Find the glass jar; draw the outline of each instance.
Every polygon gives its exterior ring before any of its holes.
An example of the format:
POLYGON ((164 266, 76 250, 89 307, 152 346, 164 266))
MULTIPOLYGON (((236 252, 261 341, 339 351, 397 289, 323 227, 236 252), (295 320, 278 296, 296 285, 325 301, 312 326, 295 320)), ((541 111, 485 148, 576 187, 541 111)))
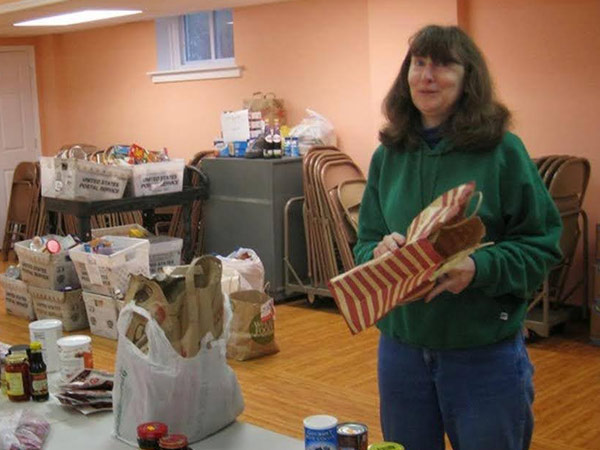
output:
POLYGON ((7 384, 7 393, 9 400, 15 402, 28 401, 30 397, 29 380, 29 367, 26 355, 18 354, 11 354, 6 357, 5 375, 7 384))
POLYGON ((139 425, 137 428, 139 450, 159 450, 159 440, 168 433, 168 428, 166 424, 159 422, 150 422, 139 425))

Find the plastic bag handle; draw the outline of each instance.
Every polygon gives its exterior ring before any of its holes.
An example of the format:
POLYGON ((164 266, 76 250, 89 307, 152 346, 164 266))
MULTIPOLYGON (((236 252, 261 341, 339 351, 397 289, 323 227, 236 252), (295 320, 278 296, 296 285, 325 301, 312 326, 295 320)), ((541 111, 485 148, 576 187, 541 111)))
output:
POLYGON ((276 98, 276 94, 273 92, 268 92, 264 94, 264 98, 266 99, 270 98, 274 99, 276 98))
POLYGON ((263 92, 261 91, 257 91, 252 93, 252 97, 263 98, 264 96, 263 92))

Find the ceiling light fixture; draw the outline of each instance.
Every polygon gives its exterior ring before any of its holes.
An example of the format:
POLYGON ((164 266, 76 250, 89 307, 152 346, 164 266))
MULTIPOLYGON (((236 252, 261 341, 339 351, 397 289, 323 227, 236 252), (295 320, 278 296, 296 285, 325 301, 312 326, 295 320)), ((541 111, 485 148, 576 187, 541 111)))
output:
POLYGON ((58 15, 20 22, 14 24, 14 26, 64 26, 113 18, 143 13, 141 10, 84 10, 81 11, 58 15))

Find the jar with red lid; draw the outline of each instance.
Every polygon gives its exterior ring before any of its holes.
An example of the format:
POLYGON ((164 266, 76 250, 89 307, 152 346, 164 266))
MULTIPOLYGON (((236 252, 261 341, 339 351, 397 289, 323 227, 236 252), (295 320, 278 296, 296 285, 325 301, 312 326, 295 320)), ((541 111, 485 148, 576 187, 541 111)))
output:
POLYGON ((168 433, 168 428, 166 424, 159 422, 150 422, 139 425, 137 428, 138 440, 138 445, 141 450, 159 450, 159 440, 168 433))
POLYGON ((188 441, 186 436, 182 435, 172 434, 174 435, 169 435, 162 437, 159 441, 159 450, 188 450, 188 441))
POLYGON ((11 354, 6 357, 5 375, 7 384, 7 393, 9 400, 15 402, 26 401, 30 400, 29 372, 29 366, 26 354, 11 354))

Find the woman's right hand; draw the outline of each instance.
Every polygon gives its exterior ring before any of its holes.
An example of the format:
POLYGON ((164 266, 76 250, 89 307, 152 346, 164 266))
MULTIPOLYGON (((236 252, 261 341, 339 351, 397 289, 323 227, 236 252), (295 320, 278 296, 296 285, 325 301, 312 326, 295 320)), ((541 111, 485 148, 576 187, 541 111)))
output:
POLYGON ((381 256, 387 252, 393 251, 403 246, 406 242, 406 237, 396 232, 394 232, 385 236, 384 236, 382 240, 378 243, 373 252, 373 257, 377 258, 381 256))

